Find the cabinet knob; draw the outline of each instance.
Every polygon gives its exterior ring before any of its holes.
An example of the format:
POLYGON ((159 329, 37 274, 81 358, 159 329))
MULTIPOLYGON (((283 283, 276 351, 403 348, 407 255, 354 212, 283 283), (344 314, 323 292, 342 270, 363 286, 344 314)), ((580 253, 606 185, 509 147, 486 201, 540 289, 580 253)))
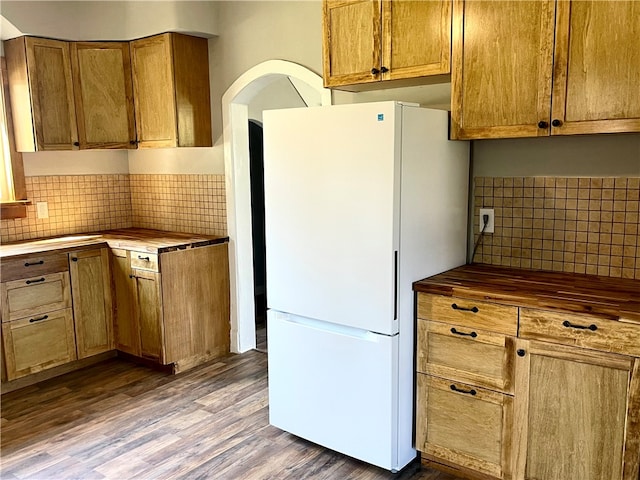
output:
POLYGON ((374 75, 378 75, 380 72, 381 71, 376 68, 372 68, 371 70, 371 74, 374 75))
POLYGON ((130 140, 130 145, 136 145, 138 143, 137 140, 130 140))
POLYGON ((545 121, 542 121, 538 122, 538 127, 541 129, 545 129, 549 127, 549 123, 545 121))
POLYGON ((79 147, 80 145, 81 144, 77 141, 72 143, 74 144, 72 145, 79 147))
POLYGON ((383 66, 382 66, 380 71, 382 72, 380 73, 385 73, 389 71, 389 69, 387 67, 383 66))
POLYGON ((74 262, 77 262, 78 260, 78 258, 76 257, 72 257, 72 259, 70 259, 74 262))
POLYGON ((554 119, 552 122, 552 126, 554 127, 558 127, 562 125, 563 123, 562 121, 558 119, 554 119))
POLYGON ((524 357, 526 353, 524 349, 518 349, 517 352, 516 352, 518 356, 523 357, 524 357))

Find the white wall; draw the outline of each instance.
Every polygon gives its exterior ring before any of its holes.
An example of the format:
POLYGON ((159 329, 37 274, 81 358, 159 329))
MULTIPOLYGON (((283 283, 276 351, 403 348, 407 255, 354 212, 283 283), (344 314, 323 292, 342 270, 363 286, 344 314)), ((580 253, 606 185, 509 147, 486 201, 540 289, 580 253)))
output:
MULTIPOLYGON (((167 31, 175 31, 190 32, 201 36, 210 37, 217 34, 217 21, 214 2, 198 1, 35 1, 8 1, 2 0, 1 14, 23 34, 42 36, 68 40, 129 40, 167 31)), ((3 33, 2 39, 12 38, 11 32, 3 33)))
POLYGON ((23 153, 25 176, 60 175, 103 174, 125 174, 129 172, 128 156, 126 151, 102 151, 97 150, 93 151, 75 151, 63 152, 53 151, 30 153, 23 153))
MULTIPOLYGON (((248 112, 249 118, 257 121, 262 122, 262 112, 266 110, 282 108, 283 105, 289 108, 306 106, 302 98, 287 78, 283 78, 272 83, 259 92, 251 101, 248 106, 248 112)), ((316 95, 319 100, 319 95, 316 95)))

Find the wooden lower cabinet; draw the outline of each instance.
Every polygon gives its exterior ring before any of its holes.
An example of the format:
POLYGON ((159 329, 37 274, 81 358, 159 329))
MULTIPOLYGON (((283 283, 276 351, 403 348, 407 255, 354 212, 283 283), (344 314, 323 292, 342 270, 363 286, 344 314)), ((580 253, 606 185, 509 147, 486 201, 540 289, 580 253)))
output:
POLYGON ((516 478, 528 480, 638 480, 640 445, 640 359, 631 357, 532 341, 518 340, 518 350, 525 354, 516 359, 515 421, 519 427, 514 433, 515 463, 514 471, 516 478))
POLYGON ((226 243, 160 253, 156 256, 121 250, 112 250, 112 264, 114 272, 116 348, 130 354, 150 359, 163 364, 174 364, 174 370, 180 371, 229 352, 230 346, 228 252, 226 243), (153 261, 137 258, 149 256, 153 261))
POLYGON ((78 359, 84 358, 113 349, 111 284, 108 252, 106 248, 69 253, 69 266, 73 304, 73 311, 78 359))
POLYGON ((502 479, 510 479, 510 454, 513 398, 508 395, 423 374, 418 374, 417 383, 417 392, 418 406, 416 432, 416 448, 426 456, 441 460, 502 479))
POLYGON ((76 359, 76 348, 72 313, 71 309, 67 308, 41 315, 25 318, 3 323, 2 327, 7 379, 12 380, 69 362, 76 359))
POLYGON ((163 325, 162 304, 162 296, 160 280, 160 276, 158 273, 134 270, 132 274, 132 279, 134 283, 133 292, 135 310, 139 329, 140 347, 140 356, 156 360, 162 363, 167 363, 163 352, 164 340, 164 336, 162 330, 163 325))

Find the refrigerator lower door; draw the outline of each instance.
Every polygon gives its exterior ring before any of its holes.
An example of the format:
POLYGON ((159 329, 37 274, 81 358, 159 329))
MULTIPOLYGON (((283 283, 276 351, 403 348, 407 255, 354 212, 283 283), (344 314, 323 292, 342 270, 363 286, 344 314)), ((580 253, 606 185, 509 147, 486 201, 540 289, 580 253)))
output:
MULTIPOLYGON (((269 416, 272 425, 333 450, 389 470, 398 470, 405 465, 398 465, 397 416, 397 362, 398 336, 387 336, 318 321, 270 310, 268 314, 269 416)), ((410 439, 406 439, 404 457, 406 463, 415 456, 410 439)))

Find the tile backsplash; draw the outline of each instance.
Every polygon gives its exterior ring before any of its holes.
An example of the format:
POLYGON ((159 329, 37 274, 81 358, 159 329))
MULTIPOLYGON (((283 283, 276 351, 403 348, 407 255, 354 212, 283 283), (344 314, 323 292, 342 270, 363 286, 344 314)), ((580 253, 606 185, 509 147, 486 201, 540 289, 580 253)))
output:
POLYGON ((583 178, 545 177, 475 177, 474 182, 474 243, 478 241, 480 229, 479 208, 491 208, 495 209, 495 233, 483 235, 474 258, 474 262, 522 268, 593 274, 607 276, 640 279, 640 177, 605 177, 583 178))
POLYGON ((172 231, 225 236, 227 232, 226 205, 224 175, 202 174, 181 175, 161 174, 130 174, 131 190, 132 220, 134 226, 172 231))
POLYGON ((27 206, 27 217, 20 219, 1 219, 0 242, 6 242, 108 229, 139 227, 214 235, 226 235, 226 212, 224 182, 224 175, 155 175, 111 174, 107 175, 70 175, 26 177, 27 194, 31 204, 27 206), (49 219, 38 219, 36 213, 36 202, 48 202, 49 219))

